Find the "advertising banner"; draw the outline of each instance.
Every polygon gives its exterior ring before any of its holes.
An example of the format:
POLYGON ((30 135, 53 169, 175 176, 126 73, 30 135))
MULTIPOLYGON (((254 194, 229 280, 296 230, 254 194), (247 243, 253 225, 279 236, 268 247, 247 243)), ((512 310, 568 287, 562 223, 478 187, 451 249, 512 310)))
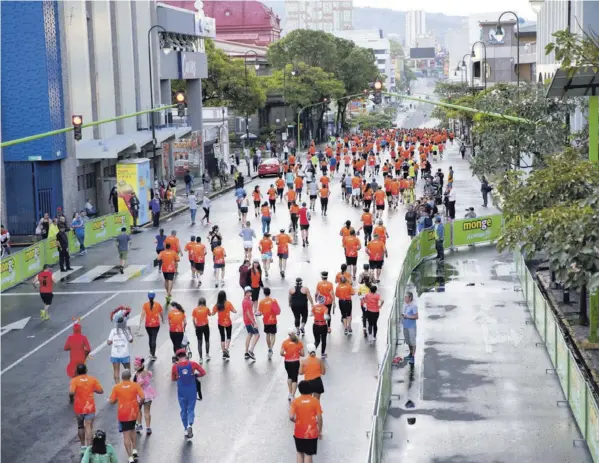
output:
POLYGON ((493 241, 498 239, 500 235, 502 226, 502 215, 494 215, 470 219, 461 219, 453 221, 453 245, 457 247, 478 243, 493 241))
POLYGON ((546 340, 546 336, 545 327, 548 309, 545 301, 537 285, 533 283, 533 294, 535 306, 535 310, 534 314, 535 320, 535 324, 537 328, 539 334, 544 341, 546 340))
POLYGON ((23 279, 22 274, 22 251, 21 251, 2 258, 0 262, 1 270, 1 290, 4 290, 16 284, 23 279))
POLYGON ((109 230, 111 237, 115 237, 121 233, 121 228, 126 227, 128 232, 130 232, 130 229, 128 221, 129 213, 123 213, 119 212, 119 213, 111 215, 109 218, 109 224, 110 230, 109 230))
POLYGON ((557 331, 557 327, 554 316, 552 311, 548 308, 546 312, 546 336, 545 343, 549 356, 555 369, 557 366, 557 354, 556 350, 557 348, 556 341, 557 331))
POLYGON ((145 161, 137 164, 138 171, 137 174, 137 182, 135 186, 135 191, 139 200, 139 207, 137 224, 142 225, 147 223, 151 220, 149 213, 149 203, 151 199, 151 195, 150 190, 152 185, 150 167, 150 160, 143 160, 145 161))
POLYGON ((114 236, 112 233, 113 228, 109 226, 111 216, 104 216, 91 220, 85 224, 85 242, 86 246, 92 246, 104 241, 114 236))
POLYGON ((557 363, 556 370, 566 399, 569 399, 569 383, 568 379, 569 371, 568 373, 569 367, 568 363, 569 361, 569 351, 565 341, 562 332, 558 327, 556 340, 557 348, 557 363))
POLYGON ((588 415, 588 423, 587 436, 586 440, 591 454, 594 461, 599 461, 599 407, 587 385, 588 401, 589 405, 587 409, 588 415))
POLYGON ((148 205, 150 200, 151 177, 150 168, 150 161, 146 159, 136 159, 121 162, 117 164, 117 181, 119 212, 128 212, 131 217, 130 222, 132 224, 133 211, 131 205, 131 199, 134 192, 137 197, 139 202, 138 217, 137 225, 142 225, 150 221, 148 205))
MULTIPOLYGON (((435 232, 429 229, 428 230, 424 230, 415 238, 420 240, 420 258, 422 259, 436 255, 435 238, 435 232)), ((447 249, 451 247, 451 225, 447 223, 444 226, 444 249, 447 249)))
POLYGON ((192 145, 192 141, 189 137, 184 139, 180 139, 172 143, 173 174, 177 177, 182 178, 189 169, 189 153, 191 150, 192 145))
MULTIPOLYGON (((43 241, 45 248, 45 263, 50 264, 56 264, 59 260, 59 251, 57 245, 56 238, 49 238, 43 241)), ((87 244, 87 235, 86 237, 86 246, 87 244)), ((87 231, 87 226, 86 229, 87 231)))
POLYGON ((586 401, 585 397, 586 391, 586 383, 582 374, 579 369, 575 359, 570 352, 570 361, 569 365, 570 369, 570 387, 569 402, 574 415, 583 437, 586 435, 586 401))
MULTIPOLYGON (((137 167, 134 163, 118 163, 116 167, 117 175, 118 206, 118 212, 125 212, 131 215, 130 210, 130 200, 133 192, 136 191, 135 186, 137 183, 137 167)), ((87 225, 86 227, 86 236, 87 234, 87 225)), ((87 242, 87 235, 86 237, 86 244, 87 242)))
POLYGON ((45 263, 45 247, 43 241, 27 248, 20 252, 22 255, 22 263, 21 261, 22 268, 21 279, 27 279, 41 272, 45 263))

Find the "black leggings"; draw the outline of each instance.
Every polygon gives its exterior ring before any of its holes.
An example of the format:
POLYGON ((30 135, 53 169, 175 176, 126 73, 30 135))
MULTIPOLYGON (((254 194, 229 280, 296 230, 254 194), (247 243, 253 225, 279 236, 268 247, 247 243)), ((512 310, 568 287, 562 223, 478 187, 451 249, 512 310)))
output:
POLYGON ((173 344, 173 351, 175 352, 182 347, 181 344, 183 340, 184 333, 182 332, 175 332, 169 331, 170 337, 173 344))
POLYGON ((209 344, 210 332, 209 325, 205 325, 201 326, 196 326, 195 331, 198 342, 199 355, 201 359, 203 357, 202 352, 202 339, 204 338, 205 340, 206 354, 209 354, 209 344))
POLYGON ((315 343, 316 349, 322 343, 322 347, 321 354, 324 354, 326 350, 326 343, 328 331, 327 325, 321 325, 313 324, 313 334, 315 339, 315 343))
POLYGON ((149 344, 150 354, 155 357, 156 349, 156 344, 158 333, 160 329, 160 326, 154 327, 147 327, 146 325, 146 329, 149 339, 149 344))
POLYGON ((299 308, 297 307, 292 307, 292 311, 294 316, 294 323, 296 328, 299 328, 300 324, 300 319, 301 317, 301 322, 304 326, 306 324, 308 316, 308 308, 307 306, 299 308))
POLYGON ((373 335, 376 338, 377 333, 378 329, 377 324, 380 312, 376 312, 366 311, 366 316, 368 323, 368 333, 373 335))
POLYGON ((362 316, 362 320, 363 328, 366 329, 367 325, 366 310, 364 306, 362 305, 361 304, 362 316))
POLYGON ((323 213, 326 213, 328 208, 328 198, 322 198, 320 199, 321 205, 321 209, 323 213))
POLYGON ((207 223, 209 221, 210 211, 210 209, 208 208, 203 208, 204 212, 204 218, 203 216, 202 220, 206 219, 207 223))
POLYGON ((221 342, 225 342, 225 338, 229 340, 231 339, 232 329, 232 325, 230 325, 226 327, 219 325, 218 324, 219 335, 220 333, 221 342), (225 337, 225 333, 226 333, 226 337, 225 337))

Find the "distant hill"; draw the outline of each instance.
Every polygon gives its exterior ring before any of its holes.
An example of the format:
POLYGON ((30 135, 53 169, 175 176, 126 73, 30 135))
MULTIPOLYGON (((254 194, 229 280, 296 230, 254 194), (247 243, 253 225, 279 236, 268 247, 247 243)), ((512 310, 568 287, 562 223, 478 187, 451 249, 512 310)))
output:
MULTIPOLYGON (((388 9, 378 8, 354 8, 353 23, 355 29, 383 29, 385 36, 391 33, 396 33, 404 38, 405 12, 388 9)), ((449 16, 438 13, 427 13, 426 17, 427 29, 433 33, 439 43, 443 44, 446 32, 450 29, 460 27, 464 18, 459 16, 449 16)), ((285 7, 283 1, 266 0, 262 2, 272 9, 281 19, 281 24, 284 29, 285 25, 285 7)))

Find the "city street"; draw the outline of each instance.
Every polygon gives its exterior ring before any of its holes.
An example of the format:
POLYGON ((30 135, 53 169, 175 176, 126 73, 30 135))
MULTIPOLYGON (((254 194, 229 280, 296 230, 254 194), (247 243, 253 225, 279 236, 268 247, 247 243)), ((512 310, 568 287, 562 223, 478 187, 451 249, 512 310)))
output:
MULTIPOLYGON (((62 349, 74 317, 82 317, 83 333, 88 336, 94 356, 88 363, 90 373, 99 379, 105 390, 104 396, 97 396, 98 411, 95 427, 106 430, 109 439, 124 457, 122 442, 117 430, 116 409, 105 402, 112 386, 112 373, 105 341, 112 326, 109 320, 110 311, 122 303, 134 309, 133 325, 137 325, 140 310, 149 289, 157 292, 157 300, 164 304, 163 280, 152 267, 154 256, 154 229, 133 236, 133 246, 124 275, 117 273, 118 257, 114 243, 109 242, 90 249, 87 256, 74 258, 72 265, 75 270, 56 286, 50 322, 40 322, 41 299, 32 285, 22 284, 2 295, 3 325, 31 316, 24 330, 10 332, 2 336, 2 394, 3 460, 15 462, 43 461, 72 462, 78 450, 75 419, 67 398, 68 380, 65 370, 69 357, 62 349)), ((165 326, 159 333, 158 361, 152 366, 158 396, 152 407, 154 435, 141 438, 138 448, 144 461, 157 462, 176 457, 176 461, 248 461, 279 462, 294 458, 293 427, 288 418, 286 376, 281 357, 276 355, 269 362, 263 335, 256 349, 257 361, 253 363, 243 359, 246 332, 239 314, 235 319, 230 363, 221 360, 216 323, 212 320, 211 361, 204 364, 208 374, 203 380, 204 400, 196 406, 195 438, 189 443, 183 436, 175 385, 170 380, 172 346, 165 326)), ((324 414, 324 438, 319 444, 318 458, 322 461, 360 462, 366 458, 368 443, 366 435, 370 422, 377 379, 378 362, 384 352, 386 330, 382 328, 376 347, 369 346, 362 335, 360 317, 354 317, 354 336, 344 337, 337 310, 329 339, 325 393, 322 399, 324 414)), ((339 230, 348 218, 358 227, 361 211, 342 203, 339 176, 333 182, 328 217, 321 217, 318 205, 310 227, 310 247, 292 246, 285 281, 278 274, 276 257, 268 284, 284 309, 278 322, 277 351, 293 322, 293 316, 287 305, 287 290, 299 275, 313 293, 321 271, 327 270, 333 279, 344 259, 339 230)), ((228 257, 225 289, 234 305, 240 310, 242 293, 238 283, 238 268, 242 260, 242 244, 233 192, 213 201, 212 222, 221 228, 228 257)), ((408 243, 403 211, 385 212, 385 222, 390 234, 389 256, 382 275, 381 294, 386 303, 380 318, 385 321, 392 302, 396 277, 408 243)), ((186 259, 182 259, 180 275, 175 283, 173 298, 191 312, 199 296, 207 297, 209 308, 214 305, 217 293, 211 276, 212 264, 208 262, 202 290, 197 290, 191 280, 186 259)), ((190 226, 189 216, 184 214, 162 224, 167 232, 175 228, 183 244, 193 233, 207 237, 208 227, 190 226)), ((134 327, 135 339, 131 349, 133 356, 148 355, 147 336, 143 327, 138 335, 134 327)), ((281 202, 271 228, 275 231, 288 226, 289 214, 281 202)), ((274 180, 262 178, 251 185, 260 184, 263 193, 274 180)), ((195 336, 188 321, 188 332, 197 357, 195 336)), ((252 218, 253 227, 260 236, 260 220, 252 218)), ((309 321, 305 344, 313 340, 309 321)), ((359 306, 354 300, 354 314, 359 313, 359 306)), ((366 261, 361 253, 358 268, 366 261)))

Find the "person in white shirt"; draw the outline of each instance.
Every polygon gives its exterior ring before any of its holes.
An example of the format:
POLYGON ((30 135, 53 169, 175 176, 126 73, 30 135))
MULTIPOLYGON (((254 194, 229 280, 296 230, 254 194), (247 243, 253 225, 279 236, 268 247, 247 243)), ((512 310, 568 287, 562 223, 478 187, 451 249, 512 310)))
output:
POLYGON ((448 217, 452 220, 456 219, 455 218, 455 214, 456 194, 454 188, 448 188, 447 199, 447 207, 448 217))
POLYGON ((111 330, 107 342, 107 344, 111 346, 111 353, 110 360, 113 366, 113 378, 116 385, 119 381, 120 375, 120 365, 122 364, 125 369, 130 370, 130 357, 129 344, 133 342, 133 337, 130 329, 127 325, 126 318, 116 314, 116 327, 111 330))
POLYGON ((204 216, 201 220, 201 224, 205 219, 207 224, 211 224, 209 219, 210 213, 211 201, 207 195, 204 195, 204 197, 202 203, 202 207, 204 211, 204 216))

